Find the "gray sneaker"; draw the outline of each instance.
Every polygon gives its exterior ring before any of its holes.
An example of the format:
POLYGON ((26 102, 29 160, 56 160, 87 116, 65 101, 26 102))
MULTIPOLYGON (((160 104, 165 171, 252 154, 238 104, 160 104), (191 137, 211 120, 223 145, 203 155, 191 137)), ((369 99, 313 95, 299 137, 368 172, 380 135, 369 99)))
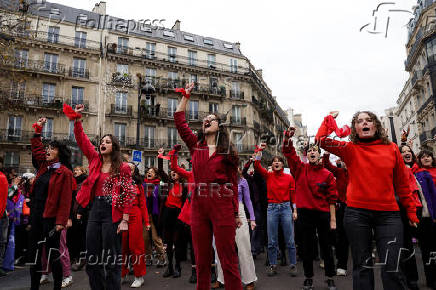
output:
POLYGON ((269 266, 267 271, 267 275, 270 277, 277 275, 277 269, 276 271, 277 266, 276 265, 273 265, 269 266))
POLYGON ((292 277, 296 277, 297 275, 297 271, 298 273, 297 268, 297 266, 293 264, 292 265, 291 263, 289 272, 292 277))

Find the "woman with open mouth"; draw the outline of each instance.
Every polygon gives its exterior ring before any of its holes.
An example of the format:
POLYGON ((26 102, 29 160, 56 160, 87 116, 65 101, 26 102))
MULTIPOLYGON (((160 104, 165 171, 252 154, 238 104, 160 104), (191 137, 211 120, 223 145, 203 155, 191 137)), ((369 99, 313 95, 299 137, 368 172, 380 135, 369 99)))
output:
POLYGON ((38 170, 36 177, 30 191, 29 197, 31 200, 30 231, 29 236, 30 242, 29 257, 37 263, 30 267, 31 281, 31 289, 39 289, 41 277, 43 270, 41 264, 41 256, 43 244, 47 249, 56 249, 48 253, 48 263, 51 267, 54 280, 54 289, 61 289, 63 277, 63 270, 60 258, 60 245, 61 233, 66 227, 69 216, 72 197, 73 181, 73 177, 72 168, 70 163, 71 157, 71 151, 64 143, 57 141, 51 141, 46 150, 41 140, 41 134, 43 127, 46 122, 46 118, 40 118, 33 126, 35 130, 35 134, 31 141, 32 158, 38 170))
POLYGON ((90 173, 88 177, 83 183, 75 199, 83 209, 90 204, 90 211, 88 219, 86 238, 86 256, 87 260, 86 271, 88 275, 90 287, 94 290, 107 289, 121 289, 121 263, 118 262, 118 258, 121 254, 121 233, 128 230, 129 215, 135 195, 135 190, 132 183, 131 170, 128 164, 122 161, 119 142, 115 136, 107 134, 102 137, 97 151, 84 132, 81 120, 81 113, 84 109, 84 105, 76 105, 74 112, 68 112, 68 106, 64 104, 64 111, 69 119, 74 121, 74 130, 75 138, 79 147, 88 160, 90 173))
POLYGON ((372 251, 372 239, 376 241, 378 256, 386 258, 381 269, 382 282, 384 289, 393 289, 406 290, 407 286, 404 275, 401 270, 398 271, 398 259, 403 242, 403 228, 398 205, 394 195, 398 195, 400 202, 406 210, 409 223, 416 227, 419 221, 416 214, 416 206, 411 193, 408 173, 397 145, 389 140, 378 118, 374 113, 367 111, 359 111, 352 117, 350 141, 346 142, 328 138, 331 132, 336 131, 334 119, 339 112, 332 112, 324 120, 316 136, 322 148, 339 157, 345 162, 349 173, 349 185, 347 189, 347 205, 344 218, 344 226, 350 243, 353 260, 353 289, 374 289, 374 262, 371 255, 372 251))
POLYGON ((242 286, 238 266, 238 257, 236 251, 235 242, 236 227, 240 225, 238 202, 237 170, 239 158, 234 146, 230 143, 229 136, 219 117, 215 114, 211 114, 204 118, 202 127, 196 136, 186 122, 185 113, 190 93, 194 86, 193 82, 183 90, 183 97, 174 115, 176 126, 180 136, 189 148, 192 158, 193 175, 196 186, 192 201, 192 212, 191 223, 192 237, 197 260, 197 290, 203 290, 210 289, 211 273, 210 263, 212 259, 212 234, 215 238, 215 243, 223 271, 226 289, 241 290, 242 286))

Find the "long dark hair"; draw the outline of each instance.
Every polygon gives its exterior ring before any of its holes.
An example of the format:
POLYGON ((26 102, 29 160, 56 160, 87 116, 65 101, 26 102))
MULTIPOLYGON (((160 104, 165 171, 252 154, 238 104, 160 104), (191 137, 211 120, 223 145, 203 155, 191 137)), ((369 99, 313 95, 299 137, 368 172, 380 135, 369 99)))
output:
POLYGON ((105 134, 100 140, 98 148, 98 151, 102 160, 102 156, 100 150, 100 146, 102 142, 102 141, 106 136, 110 137, 112 143, 111 164, 111 173, 114 175, 119 174, 122 163, 121 151, 121 147, 119 142, 117 138, 111 134, 105 134))
POLYGON ((417 160, 416 156, 413 151, 411 147, 410 149, 410 146, 406 145, 401 145, 399 148, 401 154, 404 147, 405 147, 409 148, 410 151, 412 156, 412 160, 411 164, 407 164, 406 162, 406 164, 410 166, 414 166, 412 165, 415 164, 417 160))
POLYGON ((350 141, 354 143, 356 143, 360 141, 360 139, 356 131, 355 125, 356 125, 359 114, 364 113, 368 114, 374 122, 376 126, 376 131, 374 137, 377 141, 379 138, 382 142, 382 143, 386 145, 391 143, 384 129, 383 128, 381 123, 377 116, 372 112, 368 111, 357 111, 353 116, 351 124, 351 130, 350 141))
POLYGON ((49 145, 53 148, 57 148, 58 150, 58 158, 60 163, 72 171, 71 159, 72 155, 70 148, 62 141, 54 140, 49 143, 49 145))
POLYGON ((417 162, 420 168, 423 168, 423 166, 421 162, 421 158, 425 156, 430 156, 432 159, 432 167, 436 167, 436 161, 432 152, 432 151, 424 149, 425 150, 420 151, 417 157, 417 162))
MULTIPOLYGON (((216 153, 219 154, 229 154, 229 158, 230 157, 235 161, 235 165, 239 163, 239 160, 238 153, 233 143, 230 141, 229 134, 226 127, 222 124, 221 123, 221 119, 217 114, 213 113, 209 114, 214 116, 218 122, 218 127, 217 138, 218 138, 217 142, 216 153)), ((197 135, 199 143, 203 143, 205 140, 205 135, 202 128, 198 131, 197 135)))
POLYGON ((134 171, 132 175, 132 179, 134 183, 134 184, 139 185, 143 184, 142 183, 142 179, 143 180, 141 176, 138 168, 135 163, 131 162, 128 162, 133 165, 134 165, 134 171))

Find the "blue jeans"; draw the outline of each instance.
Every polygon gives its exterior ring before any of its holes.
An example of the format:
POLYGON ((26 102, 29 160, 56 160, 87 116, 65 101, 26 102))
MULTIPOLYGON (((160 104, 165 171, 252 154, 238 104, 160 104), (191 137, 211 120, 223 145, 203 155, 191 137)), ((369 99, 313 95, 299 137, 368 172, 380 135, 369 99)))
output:
POLYGON ((286 247, 288 249, 289 259, 291 265, 296 265, 296 249, 294 239, 293 223, 292 218, 292 213, 289 201, 282 203, 269 203, 267 211, 267 220, 268 242, 268 251, 269 261, 272 266, 277 264, 278 236, 278 228, 280 224, 283 231, 286 247))

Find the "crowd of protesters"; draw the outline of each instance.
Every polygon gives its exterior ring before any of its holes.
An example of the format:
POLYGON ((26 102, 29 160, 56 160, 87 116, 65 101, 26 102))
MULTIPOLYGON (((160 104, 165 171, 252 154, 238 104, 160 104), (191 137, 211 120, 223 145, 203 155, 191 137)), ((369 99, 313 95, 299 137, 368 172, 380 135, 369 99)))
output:
POLYGON ((193 85, 189 85, 184 89, 176 89, 184 95, 174 115, 177 131, 191 153, 191 164, 180 164, 178 160, 179 144, 167 153, 162 147, 157 153, 158 168, 147 168, 143 177, 136 164, 123 155, 117 137, 105 134, 96 148, 89 140, 81 124, 82 104, 74 108, 64 105, 65 115, 74 122, 74 133, 78 146, 88 160, 88 167, 71 167, 71 151, 63 142, 53 141, 44 146, 41 135, 46 119, 41 117, 33 126, 35 133, 31 141, 32 161, 36 171, 19 176, 14 169, 0 168, 0 277, 15 268, 30 265, 31 289, 39 289, 40 284, 53 283, 54 290, 74 285, 72 272, 86 269, 91 289, 119 289, 133 274, 132 288, 143 287, 147 267, 163 268, 163 277, 181 278, 183 261, 190 261, 190 283, 196 284, 199 290, 224 287, 228 289, 255 289, 257 278, 254 260, 265 253, 267 275, 273 278, 286 265, 290 277, 305 276, 302 289, 313 290, 314 271, 313 264, 317 259, 324 270, 326 286, 331 290, 336 289, 335 276, 348 276, 348 256, 351 251, 353 289, 374 289, 374 267, 382 259, 381 276, 383 289, 419 289, 417 263, 423 263, 426 286, 436 290, 436 159, 431 151, 424 149, 416 155, 405 141, 399 146, 389 140, 377 116, 368 111, 356 112, 349 127, 338 128, 335 119, 337 111, 324 118, 313 143, 306 145, 300 158, 292 140, 295 128, 284 131, 281 154, 269 160, 262 159, 268 144, 262 143, 254 148, 251 158, 241 166, 237 150, 232 144, 224 122, 217 114, 211 114, 204 119, 201 129, 195 134, 189 127, 184 115, 193 85), (328 138, 334 132, 339 137, 350 137, 348 142, 328 138), (298 261, 302 261, 303 274, 297 272, 298 261), (421 253, 420 260, 415 254, 415 242, 421 253), (168 160, 168 173, 164 169, 164 160, 168 160))

